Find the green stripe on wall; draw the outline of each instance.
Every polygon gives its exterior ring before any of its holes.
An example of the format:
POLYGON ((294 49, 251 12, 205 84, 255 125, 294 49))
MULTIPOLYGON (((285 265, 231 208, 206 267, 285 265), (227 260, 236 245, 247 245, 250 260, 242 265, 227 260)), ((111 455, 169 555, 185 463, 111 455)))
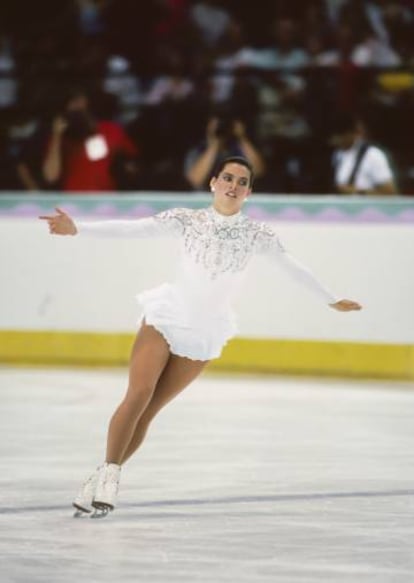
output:
MULTIPOLYGON (((378 344, 325 341, 236 338, 226 346, 220 359, 213 361, 210 365, 210 370, 227 371, 326 375, 352 377, 414 379, 414 346, 401 344, 378 344)), ((96 365, 102 366, 113 365, 125 365, 128 361, 131 346, 134 338, 133 334, 107 333, 36 331, 4 331, 0 332, 0 362, 9 364, 96 365)))
MULTIPOLYGON (((9 193, 3 192, 0 198, 0 215, 9 216, 34 217, 57 206, 67 207, 75 216, 80 214, 102 219, 125 216, 135 217, 151 215, 162 210, 179 206, 194 208, 202 208, 212 203, 211 193, 183 193, 149 192, 92 194, 91 193, 63 194, 54 191, 47 194, 9 193)), ((317 218, 334 222, 338 220, 353 222, 359 218, 363 221, 382 223, 385 219, 400 221, 410 225, 414 220, 414 197, 396 196, 392 197, 355 195, 350 196, 324 195, 294 195, 254 194, 249 200, 244 212, 248 213, 252 208, 265 214, 261 217, 264 221, 273 218, 278 221, 286 219, 286 213, 294 212, 293 220, 313 220, 317 218), (325 213, 331 213, 335 214, 328 219, 325 213)))

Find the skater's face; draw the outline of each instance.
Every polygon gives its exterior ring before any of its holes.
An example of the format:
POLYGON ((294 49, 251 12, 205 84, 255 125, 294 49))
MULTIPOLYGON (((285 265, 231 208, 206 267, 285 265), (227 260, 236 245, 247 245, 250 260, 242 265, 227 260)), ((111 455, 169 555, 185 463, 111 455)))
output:
POLYGON ((213 177, 210 183, 211 189, 214 195, 214 206, 217 211, 227 215, 235 214, 240 210, 244 202, 251 192, 250 182, 251 180, 250 170, 246 167, 237 163, 227 163, 219 173, 217 177, 213 177))

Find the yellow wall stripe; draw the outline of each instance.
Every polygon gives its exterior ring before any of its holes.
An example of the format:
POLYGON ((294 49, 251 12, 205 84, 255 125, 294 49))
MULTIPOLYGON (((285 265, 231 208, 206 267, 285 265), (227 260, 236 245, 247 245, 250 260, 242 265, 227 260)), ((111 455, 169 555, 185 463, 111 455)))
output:
POLYGON ((410 345, 381 344, 326 341, 264 339, 241 338, 233 340, 226 348, 221 359, 214 363, 214 369, 241 371, 252 370, 259 372, 267 372, 364 377, 414 379, 414 346, 410 345))
MULTIPOLYGON (((303 374, 385 378, 414 379, 414 345, 379 344, 325 341, 236 338, 227 345, 221 358, 212 362, 209 367, 213 370, 228 371, 303 374)), ((134 335, 125 333, 101 333, 58 331, 14 331, 2 330, 0 334, 0 362, 18 364, 114 365, 123 365, 127 363, 134 335)))

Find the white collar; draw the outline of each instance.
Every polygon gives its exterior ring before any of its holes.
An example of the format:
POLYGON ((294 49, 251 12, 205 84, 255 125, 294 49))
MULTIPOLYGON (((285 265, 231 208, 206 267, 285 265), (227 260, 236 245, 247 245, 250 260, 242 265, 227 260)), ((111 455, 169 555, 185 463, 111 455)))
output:
POLYGON ((217 211, 214 207, 215 206, 210 206, 208 210, 210 210, 211 213, 216 220, 221 221, 227 223, 231 223, 235 222, 240 218, 242 217, 242 212, 240 211, 231 215, 225 215, 217 211))

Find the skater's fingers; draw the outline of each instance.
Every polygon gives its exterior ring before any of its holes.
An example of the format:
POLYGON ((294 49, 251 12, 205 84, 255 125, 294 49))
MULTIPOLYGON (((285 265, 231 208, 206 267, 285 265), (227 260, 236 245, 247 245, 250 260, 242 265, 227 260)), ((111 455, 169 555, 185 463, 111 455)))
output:
POLYGON ((53 216, 49 216, 41 215, 43 216, 38 216, 39 219, 50 221, 53 220, 54 217, 53 216))
POLYGON ((56 212, 61 216, 67 216, 67 212, 66 214, 61 208, 57 207, 55 207, 56 212))

